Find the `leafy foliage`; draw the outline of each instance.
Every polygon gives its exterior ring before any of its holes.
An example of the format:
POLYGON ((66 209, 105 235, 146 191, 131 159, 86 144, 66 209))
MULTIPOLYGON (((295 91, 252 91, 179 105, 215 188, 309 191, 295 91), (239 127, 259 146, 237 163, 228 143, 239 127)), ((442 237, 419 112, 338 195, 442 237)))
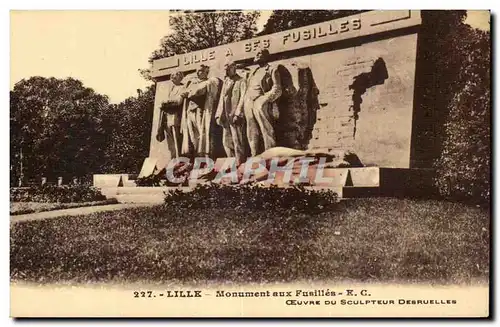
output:
POLYGON ((427 167, 433 165, 437 168, 436 185, 443 196, 453 199, 488 203, 490 194, 490 112, 491 108, 490 95, 490 33, 475 29, 464 23, 465 11, 422 11, 422 31, 419 37, 419 66, 421 71, 417 77, 417 84, 424 86, 416 89, 418 105, 415 122, 415 142, 417 158, 414 165, 427 167))
POLYGON ((460 63, 456 78, 453 84, 453 96, 448 105, 449 116, 445 125, 445 137, 441 155, 436 164, 438 171, 437 185, 443 195, 462 200, 470 200, 489 203, 491 183, 490 177, 491 143, 491 99, 490 60, 490 37, 489 33, 466 27, 456 30, 453 36, 457 56, 460 63))
POLYGON ((264 27, 263 31, 257 35, 264 35, 304 26, 348 16, 362 12, 365 10, 274 10, 264 27))
POLYGON ((84 185, 59 186, 49 185, 44 185, 44 186, 20 188, 11 188, 10 193, 10 202, 37 202, 56 203, 54 202, 67 203, 99 201, 104 200, 107 198, 96 188, 84 185))
POLYGON ((247 185, 227 186, 216 184, 199 184, 193 190, 186 192, 179 190, 168 191, 165 197, 165 204, 169 207, 181 209, 190 208, 235 208, 233 209, 243 208, 246 210, 259 210, 288 213, 297 212, 318 212, 326 210, 331 210, 338 202, 337 194, 331 190, 323 191, 309 190, 299 186, 287 188, 282 188, 275 186, 267 187, 263 187, 256 185, 247 185))
POLYGON ((53 174, 57 176, 62 175, 81 176, 99 170, 102 159, 106 132, 102 123, 103 113, 108 109, 108 98, 83 85, 81 81, 72 78, 62 79, 38 77, 20 80, 14 87, 10 94, 11 150, 11 165, 19 176, 21 156, 23 160, 23 174, 28 176, 53 174))
POLYGON ((139 172, 144 159, 148 156, 151 128, 151 123, 153 115, 155 90, 155 85, 151 85, 144 92, 140 92, 137 97, 130 97, 118 104, 112 104, 108 110, 105 123, 107 131, 106 139, 105 164, 100 172, 107 173, 124 173, 139 172))
POLYGON ((17 83, 10 95, 11 151, 11 183, 21 176, 26 179, 43 176, 53 179, 60 176, 70 178, 74 176, 85 177, 94 173, 127 173, 139 171, 141 163, 148 154, 151 123, 153 112, 155 89, 155 84, 138 93, 138 97, 131 97, 118 104, 109 104, 108 97, 98 94, 90 88, 85 87, 81 81, 72 78, 62 79, 38 77, 33 77, 17 83))
POLYGON ((147 187, 156 186, 162 186, 162 179, 163 175, 161 174, 153 174, 151 175, 138 178, 135 182, 137 186, 143 186, 147 187))
POLYGON ((259 12, 255 11, 246 11, 236 10, 232 11, 220 11, 214 12, 210 11, 200 12, 178 13, 173 13, 169 22, 173 32, 162 39, 160 49, 154 51, 150 57, 150 62, 156 59, 212 47, 246 39, 253 37, 256 30, 256 21, 259 16, 259 12))

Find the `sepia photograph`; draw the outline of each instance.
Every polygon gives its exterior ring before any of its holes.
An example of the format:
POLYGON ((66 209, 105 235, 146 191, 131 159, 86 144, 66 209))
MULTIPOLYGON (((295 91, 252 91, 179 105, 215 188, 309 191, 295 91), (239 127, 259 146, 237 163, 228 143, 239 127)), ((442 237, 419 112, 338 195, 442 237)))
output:
POLYGON ((491 12, 487 10, 282 10, 10 10, 10 229, 9 233, 10 313, 11 318, 95 317, 224 318, 490 318, 492 148, 491 83, 491 12))

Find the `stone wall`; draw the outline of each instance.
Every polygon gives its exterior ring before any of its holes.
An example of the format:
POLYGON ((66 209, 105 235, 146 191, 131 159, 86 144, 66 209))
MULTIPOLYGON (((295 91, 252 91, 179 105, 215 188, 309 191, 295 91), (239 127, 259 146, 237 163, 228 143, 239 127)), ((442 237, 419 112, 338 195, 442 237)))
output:
POLYGON ((319 90, 319 100, 320 108, 317 113, 317 119, 309 147, 323 147, 346 148, 354 151, 365 164, 387 167, 409 168, 413 105, 416 45, 417 36, 413 34, 364 44, 359 46, 310 56, 310 67, 319 90))

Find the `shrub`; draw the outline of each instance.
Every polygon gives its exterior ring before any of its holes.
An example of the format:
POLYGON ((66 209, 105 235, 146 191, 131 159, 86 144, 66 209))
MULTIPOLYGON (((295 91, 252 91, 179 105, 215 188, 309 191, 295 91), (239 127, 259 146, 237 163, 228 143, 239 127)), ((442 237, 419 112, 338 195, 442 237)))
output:
POLYGON ((63 203, 78 202, 85 202, 106 200, 106 198, 98 189, 90 186, 82 185, 61 186, 47 185, 42 186, 21 188, 11 188, 10 193, 10 201, 15 202, 59 202, 63 203))
POLYGON ((162 175, 160 174, 155 174, 157 175, 153 175, 137 178, 137 180, 135 182, 137 186, 149 187, 154 186, 161 186, 162 182, 161 177, 162 179, 162 175))
POLYGON ((306 189, 301 186, 282 188, 276 186, 264 187, 256 185, 245 185, 227 186, 216 184, 201 184, 196 186, 193 190, 186 192, 179 190, 175 190, 166 192, 165 203, 169 207, 182 209, 187 208, 226 208, 283 212, 318 212, 331 209, 338 203, 338 198, 336 193, 330 190, 325 190, 319 191, 306 189))
POLYGON ((451 36, 453 48, 449 50, 456 54, 454 60, 459 62, 459 66, 451 83, 451 97, 447 104, 446 112, 449 112, 444 124, 444 137, 440 156, 436 161, 437 174, 436 185, 442 195, 448 198, 461 201, 471 201, 477 203, 490 203, 490 187, 491 128, 490 113, 491 109, 490 90, 491 86, 490 73, 490 34, 464 25, 454 30, 451 36))

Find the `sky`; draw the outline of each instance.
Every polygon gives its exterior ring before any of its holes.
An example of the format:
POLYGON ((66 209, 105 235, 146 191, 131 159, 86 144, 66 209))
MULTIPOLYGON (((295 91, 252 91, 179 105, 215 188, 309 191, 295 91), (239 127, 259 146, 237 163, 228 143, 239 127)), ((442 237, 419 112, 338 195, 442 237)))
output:
POLYGON ((159 46, 161 38, 168 32, 168 11, 138 11, 134 12, 120 11, 53 11, 49 12, 37 11, 12 11, 11 16, 11 87, 22 78, 37 76, 64 78, 71 77, 79 79, 87 86, 93 88, 96 92, 108 95, 114 104, 137 94, 136 90, 150 84, 139 75, 138 69, 148 67, 148 56, 159 46))
MULTIPOLYGON (((150 84, 139 74, 138 70, 149 67, 148 58, 153 51, 159 48, 161 38, 169 33, 169 11, 12 11, 11 16, 11 72, 10 87, 22 79, 37 76, 64 78, 71 77, 81 80, 85 86, 93 88, 96 92, 107 95, 112 103, 117 103, 131 96, 137 95, 137 89, 142 89, 150 84)), ((270 12, 263 12, 257 26, 262 27, 269 17, 270 12)))
MULTIPOLYGON (((139 69, 148 68, 148 58, 153 51, 159 47, 161 38, 169 33, 168 11, 11 11, 11 72, 10 87, 22 79, 37 76, 64 78, 71 77, 81 80, 85 86, 93 88, 96 92, 107 95, 112 103, 117 103, 131 96, 137 95, 137 89, 142 89, 151 84, 139 75, 139 69)), ((483 29, 489 28, 489 17, 486 11, 469 11, 468 23, 483 29)), ((258 30, 263 27, 270 15, 271 11, 263 11, 257 24, 258 30)))

